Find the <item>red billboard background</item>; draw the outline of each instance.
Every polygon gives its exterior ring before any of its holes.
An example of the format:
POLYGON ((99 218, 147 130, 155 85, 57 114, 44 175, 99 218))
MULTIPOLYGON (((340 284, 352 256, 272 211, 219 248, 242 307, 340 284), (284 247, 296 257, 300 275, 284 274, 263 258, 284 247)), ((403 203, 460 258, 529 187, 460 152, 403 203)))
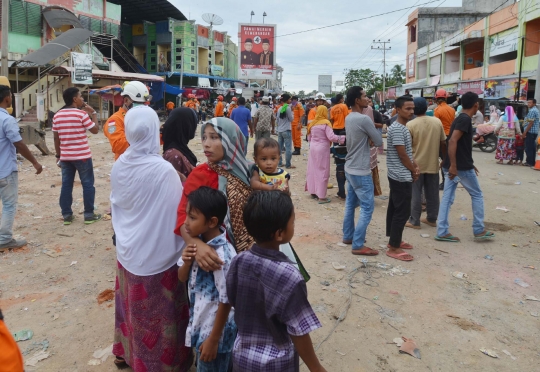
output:
POLYGON ((276 25, 260 24, 239 24, 239 40, 240 50, 239 57, 240 77, 259 79, 269 79, 273 77, 274 66, 276 65, 276 50, 275 45, 276 25), (267 53, 263 55, 263 40, 267 39, 269 46, 267 53), (245 46, 247 38, 252 40, 252 50, 248 51, 245 46))

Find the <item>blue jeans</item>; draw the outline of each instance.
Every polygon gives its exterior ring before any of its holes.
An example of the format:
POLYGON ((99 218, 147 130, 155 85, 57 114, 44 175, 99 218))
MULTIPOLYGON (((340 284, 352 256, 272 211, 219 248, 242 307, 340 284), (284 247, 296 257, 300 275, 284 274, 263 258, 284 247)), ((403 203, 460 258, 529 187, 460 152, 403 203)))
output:
POLYGON ((84 217, 87 218, 94 216, 94 203, 95 197, 94 176, 92 158, 87 159, 72 161, 61 161, 62 175, 62 184, 60 196, 60 205, 62 212, 64 218, 71 216, 73 213, 72 209, 73 195, 72 196, 75 173, 78 172, 82 184, 84 205, 84 217))
POLYGON ((281 168, 282 164, 282 157, 281 155, 282 149, 285 149, 285 168, 291 168, 292 148, 291 150, 292 142, 292 135, 291 130, 282 132, 278 132, 278 141, 280 152, 280 156, 279 165, 281 168))
POLYGON ((244 136, 245 138, 246 147, 245 148, 244 155, 247 155, 248 147, 249 140, 250 138, 249 134, 244 136))
POLYGON ((367 228, 371 221, 374 208, 374 187, 371 174, 364 176, 356 176, 345 172, 346 178, 348 182, 348 190, 346 198, 344 219, 343 226, 343 240, 352 240, 352 250, 363 249, 367 228), (354 220, 355 214, 355 209, 360 205, 360 215, 358 223, 355 229, 355 224, 354 220))
POLYGON ((0 197, 2 201, 2 211, 0 231, 0 244, 4 244, 10 242, 13 234, 12 229, 17 208, 18 196, 18 172, 14 171, 8 176, 0 180, 0 197))
MULTIPOLYGON (((460 178, 460 182, 469 194, 472 201, 473 223, 472 225, 474 234, 477 235, 485 231, 484 220, 484 206, 483 195, 474 169, 470 170, 462 171, 458 171, 458 177, 460 178)), ((448 222, 450 208, 454 201, 455 197, 455 192, 457 187, 457 183, 449 179, 448 174, 448 169, 443 169, 445 177, 444 190, 439 210, 437 225, 437 236, 445 236, 449 234, 449 220, 448 222)))
POLYGON ((204 362, 200 360, 200 355, 199 351, 196 352, 197 364, 197 372, 227 372, 229 368, 229 364, 231 359, 232 353, 217 353, 217 358, 210 362, 204 362))

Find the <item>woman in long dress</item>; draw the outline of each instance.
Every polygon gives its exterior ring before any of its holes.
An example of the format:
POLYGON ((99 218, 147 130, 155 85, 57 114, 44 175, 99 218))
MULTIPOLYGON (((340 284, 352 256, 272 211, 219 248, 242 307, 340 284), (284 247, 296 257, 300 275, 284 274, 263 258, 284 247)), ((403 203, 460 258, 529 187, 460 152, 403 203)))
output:
POLYGON ((513 160, 516 156, 515 135, 517 134, 521 135, 521 128, 517 117, 515 114, 512 106, 507 106, 505 110, 505 114, 501 116, 495 128, 495 132, 498 137, 495 159, 498 160, 497 164, 503 164, 503 160, 508 160, 508 165, 513 165, 513 160))
POLYGON ((335 135, 328 117, 328 109, 323 104, 317 107, 315 119, 308 124, 308 140, 310 143, 310 148, 307 169, 305 190, 309 192, 313 199, 317 199, 320 204, 325 204, 331 201, 327 196, 327 190, 330 173, 330 147, 332 142, 337 142, 341 144, 345 142, 346 137, 335 135))
POLYGON ((178 280, 177 265, 184 242, 180 236, 174 234, 177 207, 181 199, 183 188, 179 177, 172 165, 160 156, 159 119, 154 110, 146 106, 131 108, 125 117, 126 129, 126 138, 130 146, 119 158, 113 166, 111 174, 111 192, 112 222, 116 234, 117 272, 115 290, 115 325, 113 353, 116 357, 115 362, 118 368, 131 367, 134 372, 151 371, 170 371, 187 372, 192 365, 193 357, 191 348, 185 347, 185 338, 189 317, 189 308, 185 285, 178 280))

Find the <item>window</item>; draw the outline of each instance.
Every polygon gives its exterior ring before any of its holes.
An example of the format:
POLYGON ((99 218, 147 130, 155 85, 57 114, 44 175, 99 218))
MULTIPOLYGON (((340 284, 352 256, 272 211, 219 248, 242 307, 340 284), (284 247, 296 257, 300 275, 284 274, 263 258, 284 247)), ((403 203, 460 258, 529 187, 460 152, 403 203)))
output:
POLYGON ((156 44, 156 42, 155 41, 151 41, 150 44, 151 46, 155 46, 156 44))
POLYGON ((191 70, 194 71, 195 69, 195 67, 193 66, 191 66, 191 70))
POLYGON ((182 52, 182 48, 176 48, 176 53, 181 53, 182 52))
POLYGON ((177 64, 176 66, 176 70, 181 70, 182 69, 182 65, 181 64, 177 64))
POLYGON ((151 62, 156 62, 156 57, 151 57, 151 62))
POLYGON ((212 50, 212 48, 213 47, 209 46, 209 50, 212 50))
POLYGON ((156 69, 156 65, 151 65, 150 68, 150 70, 155 71, 156 69))
POLYGON ((175 57, 176 61, 181 61, 182 57, 181 59, 181 55, 178 55, 175 57))
POLYGON ((416 42, 416 26, 414 25, 410 27, 410 43, 416 42))
POLYGON ((156 54, 156 49, 154 48, 152 49, 150 49, 150 54, 156 54))
POLYGON ((213 58, 212 57, 212 53, 209 53, 209 59, 213 58))
POLYGON ((180 39, 176 39, 176 45, 181 45, 182 44, 182 40, 180 39))
POLYGON ((191 59, 192 64, 193 63, 195 62, 195 58, 193 56, 191 59))
POLYGON ((195 42, 193 40, 191 43, 192 48, 193 47, 195 46, 195 42))
POLYGON ((195 50, 193 49, 191 49, 191 54, 194 55, 195 54, 195 50))

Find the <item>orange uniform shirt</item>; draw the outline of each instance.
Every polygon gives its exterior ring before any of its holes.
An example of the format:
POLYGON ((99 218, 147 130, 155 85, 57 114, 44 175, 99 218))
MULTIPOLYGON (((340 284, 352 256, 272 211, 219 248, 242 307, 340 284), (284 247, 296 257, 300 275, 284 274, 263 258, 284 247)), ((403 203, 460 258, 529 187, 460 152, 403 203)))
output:
POLYGON ((166 106, 167 109, 169 110, 173 110, 175 108, 175 104, 172 102, 168 102, 166 106))
POLYGON ((105 124, 103 130, 104 135, 107 137, 111 145, 112 151, 115 156, 115 160, 117 160, 119 156, 125 152, 129 146, 125 136, 125 125, 124 120, 127 112, 122 106, 118 111, 109 118, 105 124))
MULTIPOLYGON (((23 359, 20 351, 17 344, 14 339, 12 335, 7 328, 3 320, 0 320, 0 371, 19 372, 24 372, 23 359)), ((2 319, 1 314, 0 319, 2 319)))
POLYGON ((342 104, 337 104, 333 107, 332 108, 330 112, 331 116, 331 118, 333 121, 333 129, 344 129, 345 127, 345 119, 349 113, 348 107, 345 104, 341 103, 342 104))
POLYGON ((218 103, 216 104, 214 116, 217 117, 223 117, 224 115, 224 106, 222 101, 218 101, 218 103))
POLYGON ((185 107, 190 108, 194 110, 196 110, 197 106, 197 103, 195 101, 191 100, 187 102, 186 101, 185 107))
POLYGON ((235 109, 238 107, 236 104, 232 104, 232 102, 229 107, 228 116, 230 118, 232 114, 232 113, 234 110, 235 109))
POLYGON ((294 118, 292 124, 292 126, 297 126, 300 122, 301 119, 305 112, 303 108, 302 104, 299 103, 294 107, 293 112, 294 118))
POLYGON ((451 126, 455 118, 456 111, 445 102, 441 102, 438 106, 434 111, 434 116, 442 122, 445 134, 448 136, 450 133, 451 126))
POLYGON ((315 107, 311 109, 308 114, 308 123, 313 120, 315 119, 316 115, 316 113, 317 107, 315 107))

